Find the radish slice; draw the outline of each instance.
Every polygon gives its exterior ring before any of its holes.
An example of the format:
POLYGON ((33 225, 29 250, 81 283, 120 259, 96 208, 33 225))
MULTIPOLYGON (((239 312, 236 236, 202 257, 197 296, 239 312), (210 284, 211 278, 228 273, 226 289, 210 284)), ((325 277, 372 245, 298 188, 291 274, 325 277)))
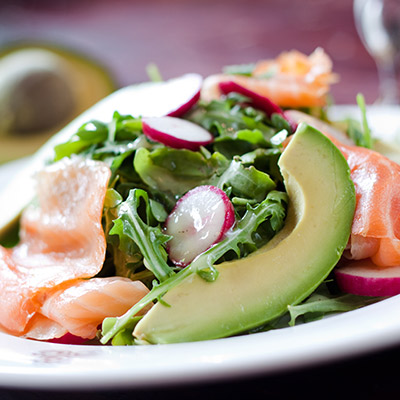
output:
POLYGON ((88 340, 78 336, 76 336, 70 333, 66 333, 66 334, 59 338, 56 338, 47 340, 47 342, 53 343, 66 344, 77 345, 81 345, 85 343, 88 340))
POLYGON ((357 295, 368 296, 383 296, 385 297, 400 294, 400 266, 388 267, 378 267, 374 265, 370 259, 365 259, 352 262, 336 269, 335 270, 335 275, 338 286, 341 291, 357 295))
POLYGON ((196 151, 202 146, 204 146, 212 142, 213 138, 212 134, 200 126, 191 122, 186 120, 168 116, 163 117, 142 118, 143 133, 152 140, 161 143, 170 147, 179 149, 182 148, 196 151))
POLYGON ((254 106, 264 111, 269 117, 275 113, 285 116, 281 108, 266 97, 259 94, 233 81, 219 82, 219 87, 223 94, 227 94, 233 92, 238 93, 250 98, 254 106))
POLYGON ((281 115, 284 119, 288 121, 290 125, 293 132, 297 129, 297 123, 287 116, 283 110, 279 106, 273 102, 268 98, 253 91, 233 81, 219 82, 219 87, 223 94, 227 94, 231 92, 235 92, 243 95, 250 98, 252 100, 252 104, 257 108, 262 110, 266 113, 269 118, 273 114, 277 114, 281 115))
POLYGON ((298 125, 302 122, 309 124, 323 133, 329 135, 338 140, 342 143, 348 145, 354 145, 354 143, 344 132, 325 122, 317 118, 303 112, 294 109, 290 109, 285 111, 284 113, 287 120, 294 124, 298 125))
POLYGON ((203 79, 200 74, 190 73, 179 77, 161 82, 148 82, 123 88, 112 94, 96 106, 95 111, 89 114, 95 119, 103 121, 112 118, 112 112, 110 116, 110 110, 116 110, 121 114, 129 114, 138 117, 181 116, 186 112, 199 100, 203 79))
POLYGON ((168 251, 171 261, 175 264, 183 267, 188 265, 200 254, 222 239, 226 233, 233 225, 235 221, 234 208, 225 192, 215 186, 207 185, 203 185, 191 190, 184 195, 177 203, 175 207, 167 219, 165 227, 166 233, 173 237, 168 243, 168 251))
POLYGON ((170 116, 177 117, 181 116, 191 109, 198 101, 200 98, 200 94, 202 86, 203 79, 200 75, 192 73, 184 75, 181 79, 174 82, 175 90, 171 92, 168 96, 168 102, 170 102, 172 96, 173 103, 175 108, 166 115, 170 116))

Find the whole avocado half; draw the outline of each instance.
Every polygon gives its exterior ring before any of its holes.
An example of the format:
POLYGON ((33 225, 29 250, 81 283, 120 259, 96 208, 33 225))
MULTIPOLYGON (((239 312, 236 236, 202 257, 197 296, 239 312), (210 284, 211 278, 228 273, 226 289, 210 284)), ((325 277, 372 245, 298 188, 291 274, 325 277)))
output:
POLYGON ((342 154, 328 138, 312 127, 302 122, 279 160, 279 164, 290 200, 287 218, 284 227, 271 241, 248 257, 216 265, 219 275, 215 282, 207 282, 194 272, 163 296, 163 301, 154 305, 135 327, 134 337, 155 344, 197 341, 221 338, 247 331, 274 319, 285 313, 290 305, 298 304, 313 292, 323 281, 337 263, 349 239, 355 207, 355 192, 348 165, 342 154))
POLYGON ((97 61, 74 50, 52 44, 19 42, 0 48, 0 163, 2 163, 34 153, 51 135, 101 99, 116 90, 117 86, 109 71, 97 61))

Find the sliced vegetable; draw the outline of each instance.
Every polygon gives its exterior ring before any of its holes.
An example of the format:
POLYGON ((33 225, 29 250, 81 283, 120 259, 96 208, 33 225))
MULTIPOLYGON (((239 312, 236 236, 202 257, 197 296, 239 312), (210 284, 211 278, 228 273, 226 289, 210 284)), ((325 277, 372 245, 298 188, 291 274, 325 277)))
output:
POLYGON ((143 128, 143 133, 152 140, 163 144, 173 148, 182 148, 196 151, 202 146, 204 146, 212 142, 213 138, 212 134, 200 126, 186 120, 174 117, 166 116, 164 117, 157 117, 145 118, 142 120, 143 128))
POLYGON ((348 145, 354 145, 354 141, 341 130, 332 125, 317 118, 311 115, 301 111, 293 109, 285 110, 285 117, 293 124, 299 124, 302 122, 306 123, 314 127, 323 133, 338 140, 342 143, 348 145))
MULTIPOLYGON (((184 76, 184 78, 179 81, 180 86, 177 89, 176 93, 179 93, 179 99, 181 102, 181 104, 177 106, 177 108, 167 114, 169 116, 179 117, 185 113, 189 110, 197 103, 200 98, 200 93, 202 85, 203 80, 201 76, 197 74, 192 73, 184 76)), ((179 102, 177 97, 177 99, 177 105, 179 102)))
MULTIPOLYGON (((171 343, 214 339, 239 333, 273 320, 287 312, 287 306, 298 304, 309 296, 325 279, 336 264, 348 240, 355 206, 355 195, 346 161, 335 146, 323 134, 302 123, 280 159, 279 163, 290 199, 288 215, 284 229, 268 243, 247 257, 215 265, 219 274, 217 279, 210 283, 198 277, 188 277, 165 293, 163 300, 170 307, 158 302, 135 327, 134 334, 137 338, 152 343, 171 343), (333 225, 336 229, 325 229, 333 225)), ((204 268, 204 252, 186 269, 204 268)), ((210 249, 217 248, 222 241, 210 249)))
POLYGON ((66 334, 58 338, 56 338, 48 340, 48 342, 53 343, 65 344, 72 345, 83 345, 87 340, 87 339, 77 336, 74 335, 70 333, 66 333, 66 334))
POLYGON ((105 344, 115 336, 124 331, 132 326, 132 320, 137 313, 157 299, 161 299, 163 295, 181 283, 187 278, 196 274, 208 283, 213 282, 218 278, 218 271, 212 266, 228 253, 234 252, 239 257, 245 257, 248 253, 246 249, 250 248, 254 251, 257 247, 255 232, 263 225, 267 224, 270 235, 269 240, 282 229, 286 215, 286 209, 288 201, 287 193, 273 191, 268 194, 266 199, 254 207, 248 204, 246 212, 233 228, 231 234, 227 235, 219 242, 204 252, 198 257, 186 268, 182 269, 177 273, 165 281, 153 287, 149 294, 142 299, 130 310, 122 316, 117 318, 107 318, 103 321, 102 328, 102 336, 101 343, 105 344))
POLYGON ((257 62, 253 70, 247 69, 246 74, 227 74, 226 73, 208 76, 204 81, 201 96, 202 100, 209 101, 219 98, 221 94, 220 83, 226 81, 233 81, 255 92, 267 97, 280 106, 287 108, 298 108, 319 107, 327 105, 327 97, 331 85, 337 81, 337 75, 332 72, 332 61, 321 48, 317 48, 309 57, 295 50, 281 53, 277 58, 257 62))
POLYGON ((385 297, 400 294, 400 266, 388 267, 379 267, 373 264, 370 259, 363 259, 365 260, 354 261, 335 270, 335 277, 340 290, 346 293, 365 296, 383 296, 385 297))
POLYGON ((228 197, 223 190, 211 185, 204 185, 196 188, 190 191, 178 201, 174 209, 166 220, 166 233, 173 237, 168 243, 168 250, 170 259, 177 265, 182 266, 186 266, 190 263, 200 254, 222 239, 235 222, 234 208, 228 197))
POLYGON ((276 104, 266 97, 255 92, 233 81, 224 81, 219 83, 219 87, 222 93, 227 94, 233 92, 238 93, 250 98, 255 107, 264 110, 269 117, 273 114, 279 114, 284 116, 282 109, 276 104))
POLYGON ((0 194, 0 237, 6 236, 17 220, 22 210, 33 199, 35 192, 35 181, 33 177, 35 172, 41 170, 48 160, 54 159, 54 147, 69 140, 79 129, 84 124, 92 120, 105 121, 111 120, 116 110, 120 115, 130 114, 137 117, 144 116, 151 116, 176 115, 187 107, 188 102, 197 97, 198 86, 202 78, 197 74, 187 74, 180 77, 163 82, 148 82, 123 88, 113 93, 83 113, 55 135, 34 155, 25 168, 23 168, 0 194))

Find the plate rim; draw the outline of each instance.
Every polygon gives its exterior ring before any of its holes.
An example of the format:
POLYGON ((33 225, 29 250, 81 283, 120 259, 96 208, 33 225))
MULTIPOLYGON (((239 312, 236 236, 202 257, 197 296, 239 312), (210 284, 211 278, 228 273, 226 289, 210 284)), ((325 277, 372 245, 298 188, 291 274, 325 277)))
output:
MULTIPOLYGON (((162 345, 125 347, 65 345, 32 341, 0 333, 0 384, 0 388, 69 390, 82 389, 120 389, 178 385, 203 382, 209 383, 233 378, 254 376, 259 374, 266 375, 299 370, 299 368, 315 366, 346 359, 381 350, 400 343, 400 318, 397 322, 392 316, 400 304, 400 294, 363 308, 302 325, 237 337, 199 342, 162 345), (165 357, 161 363, 159 357, 165 357), (134 362, 145 363, 139 365, 134 362)), ((4 170, 11 171, 24 166, 24 161, 18 160, 0 166, 0 178, 4 170)), ((332 107, 333 112, 353 114, 356 109, 352 104, 332 107)), ((380 107, 375 109, 392 114, 400 108, 380 107)))

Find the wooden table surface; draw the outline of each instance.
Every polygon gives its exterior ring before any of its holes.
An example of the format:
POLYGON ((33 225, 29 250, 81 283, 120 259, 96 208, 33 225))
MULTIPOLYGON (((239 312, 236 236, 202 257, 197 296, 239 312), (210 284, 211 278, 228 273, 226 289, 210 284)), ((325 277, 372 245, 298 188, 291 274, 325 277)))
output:
MULTIPOLYGON (((224 65, 253 62, 265 58, 274 57, 284 50, 297 49, 308 54, 319 46, 324 48, 334 61, 334 69, 342 79, 331 91, 337 104, 354 103, 356 94, 362 91, 368 103, 374 102, 378 95, 378 84, 375 64, 363 47, 355 30, 350 0, 201 0, 150 0, 146 1, 100 0, 43 1, 2 0, 0 4, 0 46, 18 40, 41 40, 72 48, 98 60, 109 68, 121 86, 146 80, 146 64, 156 62, 164 78, 171 78, 187 72, 196 72, 206 75, 218 72, 224 65)), ((374 398, 379 399, 397 394, 397 368, 393 368, 392 363, 398 363, 400 347, 331 364, 271 375, 229 380, 209 385, 197 385, 126 391, 99 392, 94 389, 89 392, 62 393, 0 389, 0 400, 73 399, 79 400, 180 398, 184 399, 273 398, 288 398, 296 396, 311 398, 374 398)))

